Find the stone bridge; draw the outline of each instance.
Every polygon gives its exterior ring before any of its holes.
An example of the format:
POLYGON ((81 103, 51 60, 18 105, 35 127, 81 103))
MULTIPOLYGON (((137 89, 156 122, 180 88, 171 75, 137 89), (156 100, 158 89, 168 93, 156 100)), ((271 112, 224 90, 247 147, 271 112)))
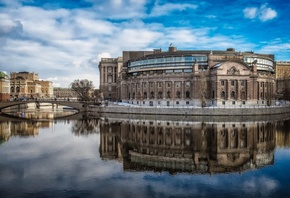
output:
POLYGON ((89 111, 89 110, 88 106, 93 104, 93 102, 80 101, 76 101, 58 100, 28 100, 26 101, 14 101, 0 102, 0 111, 5 108, 19 105, 24 104, 32 103, 36 103, 37 105, 41 105, 41 103, 48 103, 70 107, 79 111, 80 112, 85 112, 89 111))

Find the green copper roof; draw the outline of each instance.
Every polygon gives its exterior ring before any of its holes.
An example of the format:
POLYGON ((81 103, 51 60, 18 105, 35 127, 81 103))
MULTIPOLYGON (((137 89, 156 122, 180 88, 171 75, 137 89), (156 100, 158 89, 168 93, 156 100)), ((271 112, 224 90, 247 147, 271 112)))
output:
POLYGON ((7 74, 3 73, 5 72, 0 72, 0 79, 8 79, 8 78, 7 74))

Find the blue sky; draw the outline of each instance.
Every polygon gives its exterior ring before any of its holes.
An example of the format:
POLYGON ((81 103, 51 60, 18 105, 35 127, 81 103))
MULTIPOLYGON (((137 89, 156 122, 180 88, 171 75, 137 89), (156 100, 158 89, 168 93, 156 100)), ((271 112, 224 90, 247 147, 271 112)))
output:
POLYGON ((286 0, 221 0, 217 1, 205 0, 81 0, 0 0, 0 71, 13 72, 25 71, 38 73, 41 79, 53 81, 55 87, 59 86, 66 87, 75 79, 87 79, 92 80, 97 89, 99 85, 99 78, 98 63, 101 57, 115 57, 122 56, 122 51, 135 50, 151 50, 155 48, 166 50, 171 43, 179 49, 197 49, 224 50, 231 47, 239 51, 253 51, 257 53, 268 53, 275 54, 275 59, 285 61, 290 59, 290 1, 286 0))

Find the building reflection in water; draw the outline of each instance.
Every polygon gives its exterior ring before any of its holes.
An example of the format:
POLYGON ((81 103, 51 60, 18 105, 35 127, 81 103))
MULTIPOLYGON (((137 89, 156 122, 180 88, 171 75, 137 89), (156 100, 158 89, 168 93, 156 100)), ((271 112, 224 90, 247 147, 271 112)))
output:
POLYGON ((39 135, 40 128, 52 128, 53 130, 53 125, 54 125, 60 122, 61 123, 70 124, 71 126, 71 131, 74 135, 79 136, 87 136, 91 134, 98 133, 99 133, 98 119, 81 119, 75 120, 63 119, 63 120, 41 121, 0 121, 0 143, 2 143, 8 141, 11 136, 31 136, 31 137, 39 135))
POLYGON ((100 122, 100 154, 103 159, 117 159, 123 162, 124 169, 129 171, 134 170, 168 171, 171 173, 185 172, 192 173, 211 173, 240 172, 251 169, 259 168, 274 163, 274 155, 276 128, 276 122, 247 122, 243 123, 237 122, 230 122, 226 123, 216 122, 215 123, 166 121, 146 120, 134 120, 124 120, 121 122, 104 120, 100 122))

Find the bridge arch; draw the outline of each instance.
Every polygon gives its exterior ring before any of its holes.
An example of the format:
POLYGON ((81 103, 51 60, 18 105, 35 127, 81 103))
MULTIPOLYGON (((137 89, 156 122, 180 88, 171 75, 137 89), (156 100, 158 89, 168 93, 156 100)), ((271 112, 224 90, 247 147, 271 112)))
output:
POLYGON ((61 105, 65 106, 70 107, 79 111, 80 112, 84 112, 88 111, 88 106, 92 103, 87 102, 77 101, 73 101, 55 100, 28 100, 26 101, 13 101, 1 102, 0 105, 0 110, 5 109, 5 108, 19 105, 23 104, 34 103, 38 104, 45 103, 49 103, 54 104, 61 105))

